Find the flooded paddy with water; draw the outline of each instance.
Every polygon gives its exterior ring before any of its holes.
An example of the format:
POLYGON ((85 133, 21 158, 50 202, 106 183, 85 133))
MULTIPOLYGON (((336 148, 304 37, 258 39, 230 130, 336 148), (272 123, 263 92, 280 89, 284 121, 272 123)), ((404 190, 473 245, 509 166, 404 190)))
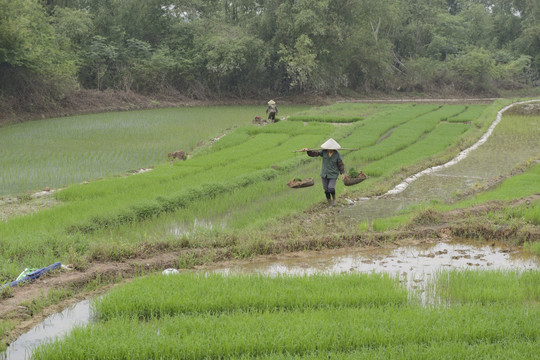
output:
MULTIPOLYGON (((424 303, 430 300, 425 295, 427 282, 446 269, 524 270, 539 269, 539 259, 502 244, 481 242, 474 243, 453 241, 388 248, 376 248, 366 249, 352 248, 314 252, 306 252, 266 257, 214 266, 198 270, 225 274, 246 273, 255 273, 273 276, 285 274, 306 275, 317 273, 371 272, 388 273, 398 278, 412 296, 418 296, 424 303)), ((525 162, 537 159, 540 153, 540 145, 537 140, 540 133, 540 122, 530 119, 530 132, 507 136, 508 131, 495 131, 488 141, 457 164, 419 178, 400 193, 369 199, 350 199, 351 205, 340 208, 340 214, 351 221, 361 221, 393 215, 415 204, 434 201, 452 202, 461 194, 486 186, 500 178, 509 175, 510 170, 525 162)), ((25 359, 31 357, 32 349, 43 343, 65 335, 74 327, 90 323, 94 318, 92 311, 91 300, 85 300, 57 314, 53 315, 11 344, 6 352, 0 355, 0 359, 25 359)), ((503 121, 499 126, 513 126, 503 121)))
MULTIPOLYGON (((319 273, 336 274, 347 272, 372 273, 387 273, 399 278, 401 284, 409 290, 410 297, 419 299, 424 303, 431 301, 426 294, 426 284, 442 271, 449 269, 521 270, 525 271, 539 268, 540 262, 538 258, 509 247, 495 243, 484 245, 467 242, 421 244, 410 246, 398 246, 394 248, 373 248, 367 249, 351 248, 321 251, 317 251, 271 256, 207 267, 198 271, 226 274, 262 274, 270 276, 285 275, 307 275, 319 273)), ((92 308, 92 300, 85 300, 67 308, 63 312, 52 315, 43 322, 13 342, 4 354, 0 354, 1 360, 20 360, 29 359, 33 349, 44 343, 66 335, 73 328, 91 323, 95 318, 92 308)))

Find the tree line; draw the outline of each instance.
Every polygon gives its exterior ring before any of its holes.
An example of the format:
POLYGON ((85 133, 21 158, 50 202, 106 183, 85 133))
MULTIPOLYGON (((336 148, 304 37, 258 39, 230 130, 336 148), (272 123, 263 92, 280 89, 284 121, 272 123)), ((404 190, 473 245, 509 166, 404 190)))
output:
POLYGON ((115 89, 153 94, 170 88, 193 98, 229 96, 251 97, 267 94, 332 94, 349 91, 361 92, 382 91, 428 92, 444 89, 466 93, 494 93, 498 89, 512 89, 538 86, 540 82, 540 2, 536 0, 0 0, 0 97, 19 99, 26 102, 38 95, 44 101, 54 101, 73 89, 115 89))

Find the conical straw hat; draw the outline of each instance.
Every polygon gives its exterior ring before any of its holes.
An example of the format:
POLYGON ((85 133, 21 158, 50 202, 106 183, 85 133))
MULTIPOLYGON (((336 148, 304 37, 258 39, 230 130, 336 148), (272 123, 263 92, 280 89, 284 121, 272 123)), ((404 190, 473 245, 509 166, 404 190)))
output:
POLYGON ((274 100, 270 100, 269 102, 268 100, 268 105, 274 105, 275 103, 275 101, 274 100))
POLYGON ((341 146, 333 139, 331 138, 324 143, 321 146, 322 149, 331 150, 336 150, 341 149, 341 146))

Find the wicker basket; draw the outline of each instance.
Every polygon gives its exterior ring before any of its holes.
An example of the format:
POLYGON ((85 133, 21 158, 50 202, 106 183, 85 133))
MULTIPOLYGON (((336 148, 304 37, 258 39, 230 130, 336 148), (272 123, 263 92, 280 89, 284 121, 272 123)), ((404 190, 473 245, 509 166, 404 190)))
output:
POLYGON ((308 178, 300 181, 296 181, 293 179, 286 184, 291 188, 298 188, 309 187, 314 185, 314 181, 313 178, 308 178))
POLYGON ((359 183, 367 179, 367 176, 362 172, 361 172, 355 177, 345 176, 343 180, 345 186, 351 186, 359 183))

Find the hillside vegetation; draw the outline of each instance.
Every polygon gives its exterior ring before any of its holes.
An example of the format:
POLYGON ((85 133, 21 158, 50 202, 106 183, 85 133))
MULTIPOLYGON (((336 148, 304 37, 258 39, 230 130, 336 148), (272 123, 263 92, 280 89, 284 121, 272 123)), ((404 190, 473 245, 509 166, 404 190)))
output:
POLYGON ((266 1, 244 0, 181 1, 175 0, 84 0, 0 0, 0 117, 16 118, 22 110, 35 113, 60 106, 69 106, 74 90, 121 90, 129 99, 131 92, 154 95, 163 93, 194 99, 213 99, 225 97, 240 99, 302 94, 338 94, 347 95, 396 92, 414 95, 421 93, 495 94, 505 90, 513 91, 538 87, 540 76, 540 7, 537 0, 315 0, 274 0, 266 1))

